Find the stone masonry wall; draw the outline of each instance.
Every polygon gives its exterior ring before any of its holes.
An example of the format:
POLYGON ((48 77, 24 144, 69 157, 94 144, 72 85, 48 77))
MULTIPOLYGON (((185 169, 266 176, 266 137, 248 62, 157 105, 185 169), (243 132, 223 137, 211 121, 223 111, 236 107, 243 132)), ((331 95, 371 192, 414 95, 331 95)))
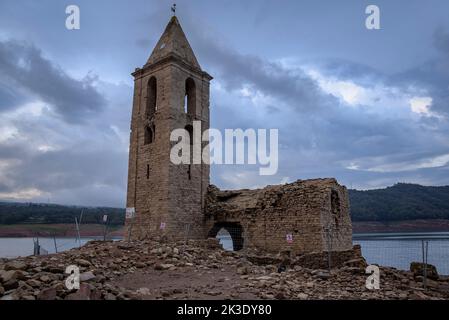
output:
POLYGON ((170 153, 172 146, 178 142, 170 142, 170 134, 175 129, 183 129, 188 125, 192 125, 194 121, 201 121, 202 132, 209 128, 209 84, 210 76, 196 70, 191 70, 175 60, 163 64, 140 69, 134 73, 135 79, 135 90, 131 129, 128 184, 127 207, 134 207, 136 211, 135 218, 127 222, 126 236, 131 233, 132 238, 143 238, 164 234, 168 237, 177 238, 188 236, 190 238, 202 238, 204 234, 202 222, 203 218, 204 197, 209 183, 209 164, 188 164, 174 165, 170 159, 170 153), (148 118, 145 111, 147 106, 148 93, 147 84, 151 77, 155 77, 157 81, 157 109, 153 117, 148 118), (184 110, 185 82, 189 78, 195 82, 195 113, 187 114, 184 110), (150 125, 155 127, 154 141, 148 145, 144 143, 145 128, 150 125), (161 229, 161 223, 165 223, 165 229, 161 229))
MULTIPOLYGON (((335 179, 317 179, 313 180, 298 181, 290 184, 275 186, 268 186, 262 189, 252 190, 220 191, 217 187, 211 186, 207 195, 205 220, 206 230, 215 230, 213 226, 220 225, 230 228, 241 226, 243 231, 244 248, 252 248, 270 252, 277 252, 288 250, 295 254, 299 254, 311 252, 351 250, 352 246, 352 229, 346 188, 338 184, 335 179), (287 243, 287 234, 292 235, 293 243, 287 243)), ((215 236, 209 232, 208 236, 215 236)))
MULTIPOLYGON (((174 129, 184 129, 188 126, 195 127, 194 122, 201 122, 201 133, 192 136, 196 142, 201 141, 202 133, 209 128, 209 83, 213 78, 202 70, 176 17, 172 17, 146 64, 134 72, 134 91, 130 139, 127 208, 135 208, 135 217, 126 221, 126 237, 131 236, 132 240, 163 236, 174 241, 181 239, 197 239, 215 235, 223 227, 230 232, 236 249, 252 248, 275 252, 288 250, 298 253, 351 250, 352 244, 352 230, 349 212, 347 190, 332 179, 306 180, 280 186, 270 186, 257 190, 221 191, 213 186, 209 186, 209 165, 205 163, 173 164, 170 158, 172 147, 179 142, 170 142, 170 136, 174 129), (292 237, 291 242, 287 242, 287 235, 292 237), (186 99, 188 107, 184 109, 186 99)), ((202 141, 202 151, 207 143, 202 141)))

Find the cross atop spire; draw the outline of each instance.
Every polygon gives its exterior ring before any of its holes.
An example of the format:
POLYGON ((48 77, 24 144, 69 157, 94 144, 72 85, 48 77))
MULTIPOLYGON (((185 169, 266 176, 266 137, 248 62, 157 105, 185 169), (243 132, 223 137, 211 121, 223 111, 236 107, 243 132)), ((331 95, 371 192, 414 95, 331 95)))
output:
POLYGON ((172 11, 174 16, 176 16, 176 3, 174 3, 171 8, 171 12, 172 11))
POLYGON ((178 58, 192 67, 202 70, 188 41, 176 16, 174 14, 170 20, 157 44, 147 62, 147 64, 152 64, 162 59, 172 56, 178 58))

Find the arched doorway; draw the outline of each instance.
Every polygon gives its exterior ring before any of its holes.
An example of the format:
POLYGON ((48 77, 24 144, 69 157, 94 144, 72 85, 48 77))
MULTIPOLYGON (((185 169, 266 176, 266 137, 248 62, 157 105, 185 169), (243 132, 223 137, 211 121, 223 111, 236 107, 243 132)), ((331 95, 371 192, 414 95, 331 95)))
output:
POLYGON ((243 229, 240 223, 230 222, 217 222, 209 232, 208 237, 216 237, 222 239, 227 242, 225 247, 231 247, 229 243, 229 236, 232 241, 232 246, 233 251, 237 251, 242 249, 244 245, 243 233, 243 229))

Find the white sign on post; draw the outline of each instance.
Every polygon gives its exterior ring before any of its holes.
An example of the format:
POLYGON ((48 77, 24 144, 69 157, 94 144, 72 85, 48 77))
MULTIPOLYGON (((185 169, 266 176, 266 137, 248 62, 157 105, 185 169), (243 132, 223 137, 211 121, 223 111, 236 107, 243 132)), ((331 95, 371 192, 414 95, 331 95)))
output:
POLYGON ((161 230, 164 230, 166 226, 166 223, 165 222, 161 222, 160 227, 161 230))
POLYGON ((135 208, 133 207, 129 208, 126 208, 126 219, 130 219, 134 218, 135 212, 135 208))
POLYGON ((293 244, 293 235, 291 234, 287 234, 286 237, 287 243, 291 244, 292 242, 293 244))
POLYGON ((108 218, 108 215, 103 215, 103 223, 106 223, 108 218))

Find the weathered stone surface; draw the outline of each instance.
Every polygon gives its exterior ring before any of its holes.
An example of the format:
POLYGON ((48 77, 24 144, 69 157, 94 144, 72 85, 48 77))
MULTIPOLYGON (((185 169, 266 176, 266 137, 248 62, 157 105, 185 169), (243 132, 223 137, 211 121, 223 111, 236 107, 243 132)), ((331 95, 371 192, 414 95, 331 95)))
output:
POLYGON ((24 272, 20 270, 15 270, 3 271, 3 269, 1 273, 0 271, 0 282, 4 282, 3 283, 10 281, 12 279, 20 280, 24 280, 26 278, 24 272))
POLYGON ((326 280, 332 277, 330 273, 328 272, 321 271, 315 274, 318 278, 325 280, 326 280))
POLYGON ((26 263, 25 263, 22 261, 11 261, 7 263, 6 262, 4 270, 25 270, 27 267, 26 263))
POLYGON ((76 259, 75 262, 77 265, 84 267, 88 267, 91 266, 91 262, 88 261, 84 259, 76 259))
POLYGON ((193 128, 194 120, 201 123, 201 133, 209 128, 209 81, 213 78, 202 70, 196 60, 177 19, 173 17, 146 65, 134 71, 134 98, 132 110, 128 179, 127 207, 135 207, 136 215, 132 222, 127 219, 126 228, 133 239, 143 239, 149 236, 159 236, 163 239, 199 239, 204 238, 203 215, 202 208, 209 181, 209 165, 203 162, 199 164, 173 164, 170 160, 170 151, 173 145, 170 141, 170 134, 174 129, 185 128, 193 128), (178 47, 181 43, 186 45, 182 48, 178 47), (164 42, 164 50, 159 48, 164 42), (184 109, 185 99, 188 103, 184 109))
MULTIPOLYGON (((215 237, 222 227, 229 232, 233 240, 234 249, 257 249, 268 252, 290 251, 294 255, 315 252, 352 250, 352 233, 347 190, 334 179, 299 180, 290 184, 271 186, 256 190, 221 190, 210 184, 209 165, 203 161, 196 163, 196 153, 191 151, 190 163, 174 164, 170 158, 172 146, 170 135, 174 129, 185 128, 189 133, 189 140, 201 143, 200 137, 209 127, 210 109, 209 88, 212 77, 201 69, 176 17, 173 16, 146 64, 134 71, 134 96, 132 109, 128 177, 127 208, 135 208, 135 217, 127 219, 125 235, 135 239, 157 237, 164 243, 185 239, 196 239, 211 238, 204 244, 210 249, 218 248, 219 244, 215 237)), ((281 259, 280 272, 288 267, 285 259, 281 259)), ((178 250, 164 253, 168 255, 179 255, 178 250)), ((143 268, 144 264, 136 264, 136 268, 143 268)), ((201 150, 206 146, 207 142, 202 142, 201 150)))
POLYGON ((223 191, 214 186, 210 186, 206 195, 205 218, 209 237, 214 237, 221 228, 226 229, 231 235, 235 250, 244 248, 255 249, 261 252, 288 252, 293 255, 317 252, 332 251, 338 252, 352 249, 352 227, 349 212, 348 196, 346 188, 339 185, 335 179, 317 179, 313 180, 300 180, 289 184, 273 186, 268 186, 262 189, 223 191))
POLYGON ((364 258, 361 257, 359 258, 349 260, 344 263, 346 266, 351 267, 357 268, 365 270, 368 264, 364 258))
POLYGON ((297 296, 297 298, 301 300, 305 300, 308 299, 308 295, 304 293, 299 293, 297 296))
POLYGON ((90 300, 91 290, 90 286, 86 285, 88 284, 81 283, 80 286, 79 290, 66 296, 65 300, 90 300))
POLYGON ((39 300, 55 300, 57 295, 57 292, 55 288, 49 288, 41 290, 37 296, 38 301, 39 300))
MULTIPOLYGON (((442 276, 437 280, 428 279, 426 291, 418 275, 415 280, 413 273, 380 266, 381 278, 381 290, 368 290, 365 286, 367 276, 360 267, 351 267, 342 262, 340 266, 334 265, 328 277, 326 268, 315 269, 298 265, 297 259, 303 259, 304 255, 290 255, 291 263, 282 273, 277 273, 278 261, 284 256, 264 252, 260 260, 263 264, 252 263, 246 256, 257 256, 257 251, 226 252, 221 249, 208 248, 207 241, 182 241, 171 244, 156 239, 127 243, 127 250, 119 257, 99 253, 113 252, 121 242, 88 244, 81 248, 49 256, 22 258, 28 265, 26 270, 3 270, 5 262, 0 264, 1 275, 7 273, 15 285, 4 288, 0 295, 7 299, 31 299, 35 298, 60 300, 101 299, 119 300, 142 299, 286 299, 449 299, 449 278, 442 276), (81 290, 70 290, 65 287, 66 275, 50 273, 47 271, 54 266, 71 265, 81 257, 90 257, 91 267, 83 273, 96 276, 87 282, 81 282, 81 290), (138 269, 134 267, 139 263, 145 263, 145 267, 138 269), (182 248, 175 258, 175 248, 182 248), (18 278, 24 276, 25 281, 18 278), (155 266, 161 269, 155 271, 155 266), (45 283, 42 279, 51 281, 45 283)), ((360 250, 355 246, 352 252, 333 253, 336 262, 341 257, 342 261, 358 261, 360 250)), ((320 255, 306 254, 313 257, 320 257, 320 255)), ((360 262, 349 262, 356 265, 360 262)))
POLYGON ((15 274, 15 272, 11 270, 11 271, 0 270, 0 283, 5 282, 13 278, 15 274))
POLYGON ((155 266, 155 270, 167 270, 171 268, 176 267, 172 264, 156 264, 155 266))
POLYGON ((258 265, 262 265, 279 264, 281 261, 282 260, 278 257, 259 255, 248 255, 247 257, 248 261, 258 265))
POLYGON ((19 283, 17 279, 12 278, 7 281, 3 283, 3 287, 4 287, 6 291, 18 288, 19 287, 19 283))
POLYGON ((42 282, 38 280, 32 279, 31 279, 27 281, 28 282, 26 283, 32 287, 38 288, 39 287, 42 285, 42 282))
MULTIPOLYGON (((410 265, 410 270, 415 276, 424 276, 424 270, 425 264, 418 262, 412 262, 410 265)), ((427 264, 426 270, 426 274, 429 279, 432 279, 437 280, 439 277, 437 270, 435 266, 430 264, 427 264)))
POLYGON ((80 280, 81 282, 85 282, 90 281, 96 279, 96 277, 93 273, 89 271, 90 272, 85 272, 80 274, 80 280))
POLYGON ((45 271, 47 271, 51 273, 59 274, 63 274, 65 271, 65 269, 61 267, 55 266, 51 266, 45 269, 45 271))
POLYGON ((449 294, 449 283, 442 283, 444 284, 439 284, 438 289, 439 291, 449 294))
POLYGON ((110 293, 107 293, 104 298, 106 300, 117 300, 116 296, 110 293))

